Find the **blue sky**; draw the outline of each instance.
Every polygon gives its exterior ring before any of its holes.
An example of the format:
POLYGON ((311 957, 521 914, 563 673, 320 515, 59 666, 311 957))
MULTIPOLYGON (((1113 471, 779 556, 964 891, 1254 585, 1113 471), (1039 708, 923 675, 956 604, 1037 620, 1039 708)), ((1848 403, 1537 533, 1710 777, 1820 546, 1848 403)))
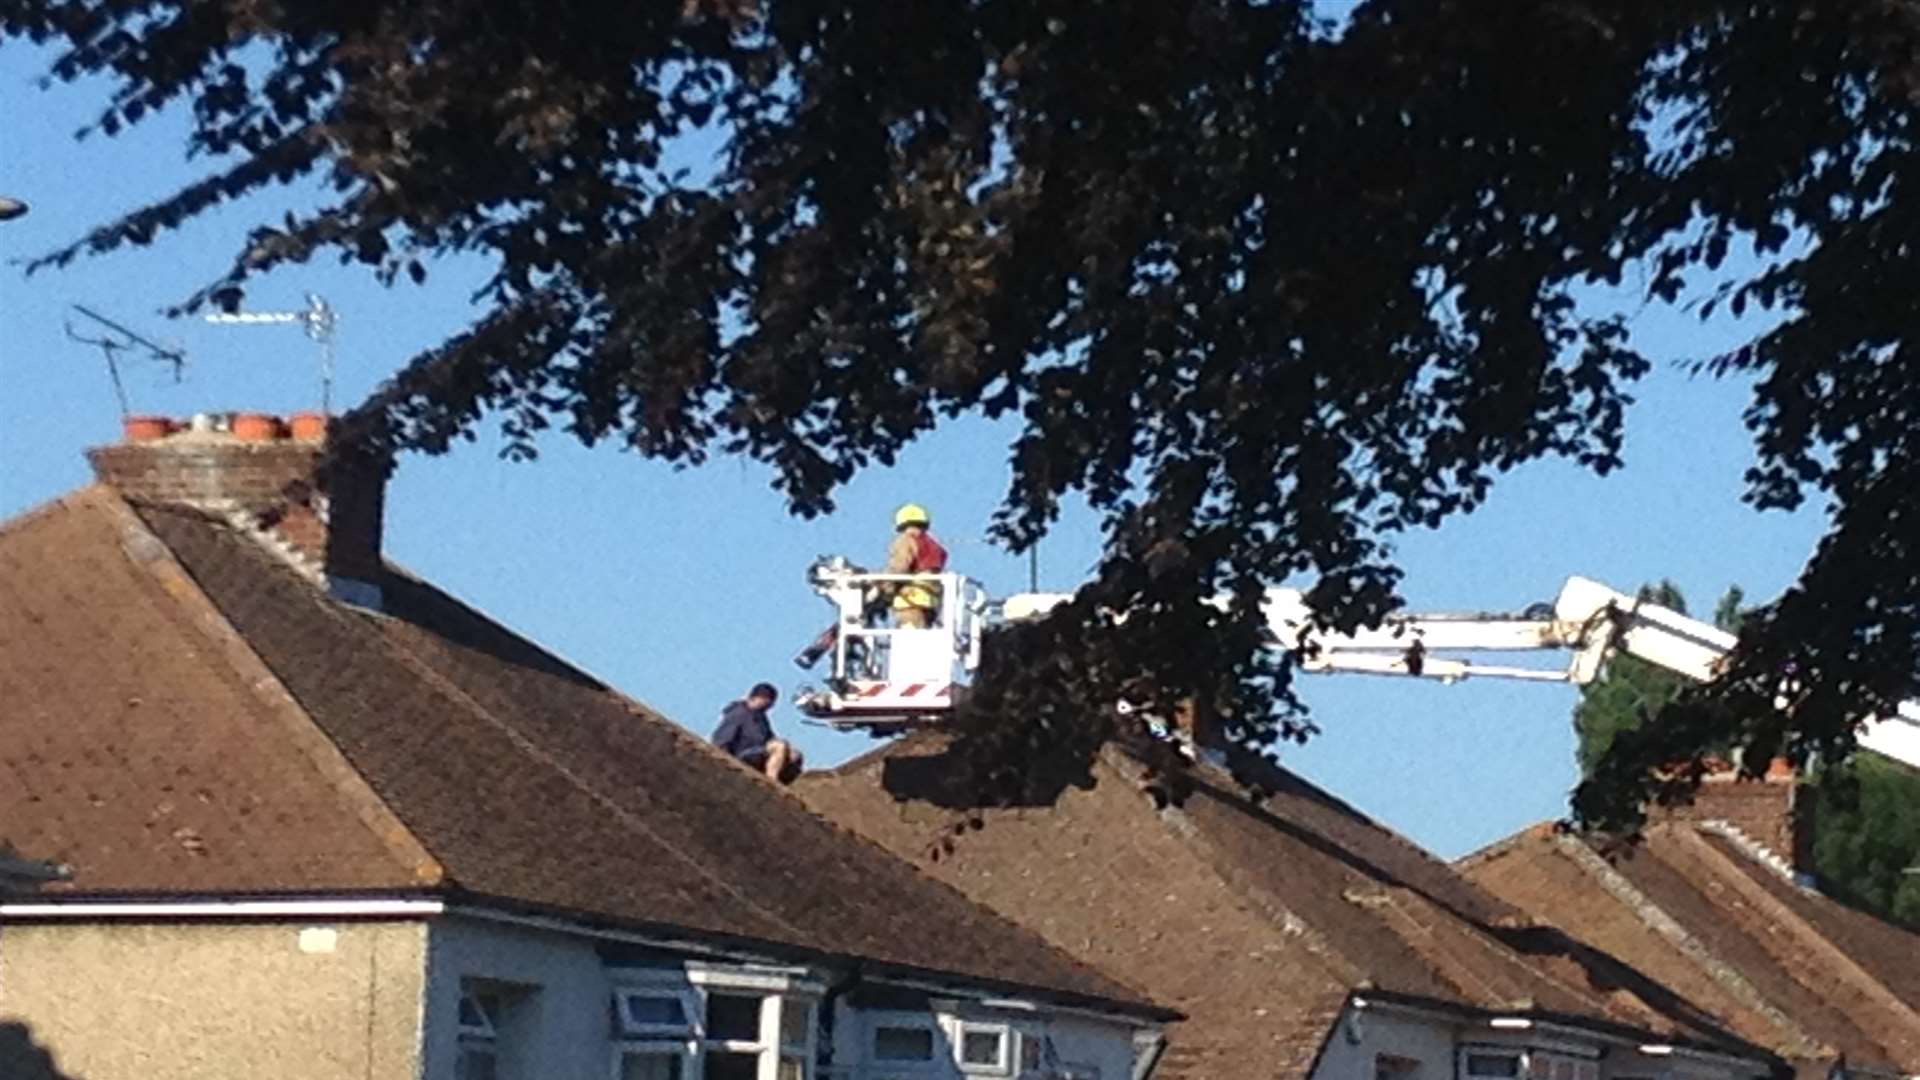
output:
MULTIPOLYGON (((729 459, 683 473, 620 451, 549 440, 536 464, 504 463, 491 432, 445 456, 406 458, 390 490, 387 549, 392 558, 696 730, 709 732, 723 703, 762 677, 789 689, 800 675, 788 660, 831 616, 803 581, 808 562, 826 552, 877 562, 888 538, 891 508, 908 499, 928 504, 958 568, 983 580, 997 596, 1026 587, 1026 563, 986 544, 985 526, 1006 485, 1005 458, 1012 427, 977 421, 957 423, 914 446, 895 468, 867 472, 846 489, 838 514, 811 522, 788 517, 763 468, 729 459)), ((1740 421, 1748 386, 1689 377, 1676 364, 1712 353, 1750 328, 1640 305, 1630 285, 1588 301, 1632 312, 1635 340, 1661 360, 1631 414, 1626 469, 1603 481, 1562 463, 1539 463, 1505 476, 1481 511, 1399 543, 1413 609, 1514 609, 1551 597, 1568 574, 1583 574, 1629 590, 1644 580, 1672 577, 1702 611, 1732 582, 1757 600, 1773 596, 1795 576, 1823 525, 1818 512, 1756 514, 1738 501, 1752 449, 1740 421)), ((118 437, 118 413, 100 354, 65 337, 68 304, 84 303, 189 353, 183 381, 138 360, 125 361, 134 410, 180 415, 203 409, 308 409, 318 404, 317 351, 294 327, 215 327, 158 313, 221 271, 250 224, 308 202, 312 191, 300 189, 219 211, 159 244, 25 277, 17 265, 0 266, 0 520, 89 481, 82 449, 118 437)), ((1483 682, 1451 686, 1351 677, 1314 677, 1304 687, 1324 733, 1309 746, 1284 750, 1282 761, 1442 855, 1453 856, 1561 812, 1575 776, 1569 687, 1483 682)), ((183 161, 180 120, 167 116, 114 140, 71 138, 103 97, 99 85, 32 90, 49 55, 10 42, 0 56, 0 192, 29 200, 31 215, 0 226, 0 260, 39 254, 197 174, 200 165, 183 161)), ((336 401, 355 401, 414 354, 475 317, 467 298, 486 270, 474 261, 437 264, 425 285, 382 288, 362 271, 327 264, 283 271, 253 287, 250 308, 295 308, 314 290, 341 311, 336 401)), ((1072 589, 1098 556, 1098 535, 1086 513, 1072 514, 1040 550, 1042 588, 1072 589)), ((806 727, 784 706, 774 719, 819 765, 867 750, 869 739, 806 727)))

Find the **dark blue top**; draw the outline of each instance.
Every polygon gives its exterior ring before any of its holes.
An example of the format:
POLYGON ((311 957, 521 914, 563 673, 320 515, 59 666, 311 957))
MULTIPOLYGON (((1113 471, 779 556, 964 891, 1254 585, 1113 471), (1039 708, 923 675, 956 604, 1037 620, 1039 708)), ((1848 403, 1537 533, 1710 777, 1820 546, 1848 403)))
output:
POLYGON ((765 710, 752 708, 743 700, 736 700, 725 707, 720 724, 713 736, 713 744, 737 758, 746 759, 765 756, 767 743, 773 738, 773 732, 765 710))

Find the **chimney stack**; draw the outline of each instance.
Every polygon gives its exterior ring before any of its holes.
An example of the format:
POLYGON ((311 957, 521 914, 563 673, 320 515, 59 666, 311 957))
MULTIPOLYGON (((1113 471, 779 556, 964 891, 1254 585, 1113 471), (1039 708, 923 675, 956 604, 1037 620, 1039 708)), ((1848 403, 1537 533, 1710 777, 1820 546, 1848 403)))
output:
POLYGON ((1812 873, 1811 798, 1801 799, 1797 771, 1789 759, 1775 757, 1761 779, 1744 778, 1731 764, 1705 775, 1690 805, 1651 808, 1651 820, 1708 823, 1732 828, 1777 859, 1797 877, 1812 873))
POLYGON ((286 420, 261 413, 199 414, 184 424, 165 417, 128 416, 123 441, 86 452, 97 478, 133 503, 194 508, 277 541, 273 546, 336 596, 364 606, 378 607, 382 566, 381 539, 388 458, 363 455, 329 455, 328 418, 316 413, 299 413, 286 420))

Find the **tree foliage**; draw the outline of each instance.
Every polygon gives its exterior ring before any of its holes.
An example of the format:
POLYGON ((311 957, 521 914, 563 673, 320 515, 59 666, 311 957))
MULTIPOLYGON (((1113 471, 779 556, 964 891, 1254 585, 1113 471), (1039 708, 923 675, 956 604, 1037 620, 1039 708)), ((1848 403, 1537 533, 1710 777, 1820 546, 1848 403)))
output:
MULTIPOLYGON (((1619 733, 1640 727, 1690 685, 1690 681, 1679 674, 1627 654, 1612 655, 1598 678, 1581 687, 1573 718, 1577 739, 1576 756, 1583 776, 1589 774, 1601 761, 1619 733)), ((1673 583, 1665 579, 1658 584, 1641 586, 1637 598, 1685 614, 1688 609, 1683 592, 1673 583)), ((1726 605, 1723 601, 1715 623, 1726 629, 1726 605)), ((1727 597, 1738 599, 1738 589, 1730 590, 1727 597)))
POLYGON ((1821 770, 1813 789, 1813 859, 1822 886, 1832 894, 1892 920, 1920 928, 1920 871, 1920 853, 1920 771, 1864 751, 1842 768, 1821 770))
MULTIPOLYGON (((1865 750, 1842 763, 1817 762, 1806 795, 1813 799, 1812 869, 1827 892, 1877 914, 1912 925, 1920 925, 1920 875, 1904 872, 1920 866, 1920 772, 1865 750)), ((1604 762, 1607 751, 1619 733, 1640 728, 1693 685, 1685 678, 1629 655, 1615 655, 1597 679, 1583 687, 1574 712, 1578 760, 1584 776, 1604 762)), ((1714 624, 1737 633, 1743 621, 1743 591, 1731 586, 1715 607, 1714 624)), ((1686 614, 1685 596, 1670 580, 1640 588, 1639 598, 1686 614)), ((1707 751, 1733 752, 1737 747, 1707 746, 1707 751)))
POLYGON ((1860 710, 1883 710, 1915 681, 1920 562, 1914 549, 1916 394, 1904 348, 1913 333, 1916 13, 1913 1, 1368 0, 1335 25, 1302 0, 1071 4, 1055 0, 680 0, 647 3, 348 0, 330 5, 220 0, 3 0, 0 35, 58 43, 53 78, 111 77, 98 127, 109 135, 170 105, 189 110, 207 179, 103 225, 47 262, 149 242, 220 202, 303 175, 327 180, 332 202, 255 231, 228 273, 185 302, 232 304, 253 274, 328 257, 418 279, 445 252, 480 252, 497 265, 480 321, 414 361, 355 413, 355 436, 390 448, 440 451, 493 414, 522 451, 549 425, 681 465, 729 452, 765 462, 799 514, 830 510, 837 485, 961 414, 1022 417, 997 533, 1015 549, 1034 542, 1077 491, 1105 517, 1109 547, 1096 585, 1051 628, 1022 635, 1024 665, 988 679, 967 734, 982 753, 1014 763, 1038 741, 1086 747, 1108 728, 1116 685, 1199 702, 1246 744, 1309 732, 1288 690, 1286 658, 1260 651, 1254 595, 1262 584, 1304 578, 1331 622, 1377 620, 1397 603, 1392 537, 1476 506, 1500 472, 1547 455, 1612 470, 1633 380, 1648 369, 1615 318, 1582 313, 1578 289, 1645 269, 1649 299, 1768 306, 1793 316, 1708 367, 1757 379, 1749 499, 1763 509, 1829 498, 1833 525, 1799 584, 1752 616, 1740 665, 1706 695, 1619 739, 1578 799, 1589 818, 1630 818, 1648 788, 1649 766, 1731 737, 1797 754, 1845 750, 1860 710), (686 175, 675 148, 700 129, 725 138, 712 175, 686 175), (1805 693, 1790 715, 1756 708, 1791 662, 1805 693), (1749 242, 1770 261, 1735 275, 1725 256, 1749 242), (1240 599, 1224 616, 1195 603, 1223 589, 1240 599))

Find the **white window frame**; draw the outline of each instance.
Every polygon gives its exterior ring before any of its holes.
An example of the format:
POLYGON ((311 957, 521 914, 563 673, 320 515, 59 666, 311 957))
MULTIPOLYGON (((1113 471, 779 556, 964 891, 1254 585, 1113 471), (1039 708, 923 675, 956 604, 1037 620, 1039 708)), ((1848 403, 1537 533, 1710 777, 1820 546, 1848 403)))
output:
POLYGON ((961 1072, 973 1075, 1005 1076, 1013 1072, 1015 1031, 1011 1023, 960 1019, 956 1023, 956 1035, 954 1043, 955 1064, 961 1072), (992 1063, 971 1063, 966 1060, 966 1039, 969 1034, 984 1034, 997 1035, 999 1049, 996 1061, 992 1063))
POLYGON ((778 1080, 782 1060, 798 1060, 805 1080, 814 1080, 816 1067, 817 1007, 825 987, 793 972, 777 969, 730 968, 689 962, 685 967, 617 975, 613 989, 614 1037, 609 1076, 618 1080, 626 1053, 681 1054, 683 1080, 703 1078, 709 1052, 755 1054, 758 1080, 778 1080), (757 998, 761 1001, 756 1039, 722 1039, 709 1037, 708 1005, 715 994, 757 998), (636 1023, 626 1003, 633 997, 678 997, 690 1023, 686 1027, 636 1023), (789 1008, 808 1010, 805 1044, 785 1043, 781 1022, 789 1008))
POLYGON ((866 1014, 861 1057, 869 1070, 883 1070, 889 1073, 900 1072, 929 1073, 953 1064, 940 1053, 940 1046, 944 1033, 938 1016, 931 1012, 877 1011, 866 1014), (882 1029, 924 1030, 929 1036, 929 1056, 924 1059, 881 1058, 878 1051, 878 1036, 882 1029))
POLYGON ((614 987, 615 1038, 623 1041, 686 1040, 700 1037, 704 1013, 702 998, 689 986, 678 987, 647 985, 630 986, 622 985, 614 987), (677 1000, 687 1023, 679 1025, 643 1022, 634 1018, 629 1003, 635 998, 677 1000))
POLYGON ((609 1076, 614 1080, 622 1080, 624 1073, 624 1058, 629 1055, 677 1057, 681 1060, 681 1080, 698 1080, 700 1060, 698 1044, 691 1040, 674 1041, 662 1040, 619 1039, 614 1042, 609 1076))
POLYGON ((468 1052, 483 1053, 492 1058, 496 1075, 499 1071, 500 1053, 497 1020, 483 1004, 483 995, 479 988, 462 981, 456 1008, 456 1059, 454 1066, 457 1074, 468 1052), (467 1015, 469 1008, 478 1018, 478 1023, 470 1022, 467 1015))

